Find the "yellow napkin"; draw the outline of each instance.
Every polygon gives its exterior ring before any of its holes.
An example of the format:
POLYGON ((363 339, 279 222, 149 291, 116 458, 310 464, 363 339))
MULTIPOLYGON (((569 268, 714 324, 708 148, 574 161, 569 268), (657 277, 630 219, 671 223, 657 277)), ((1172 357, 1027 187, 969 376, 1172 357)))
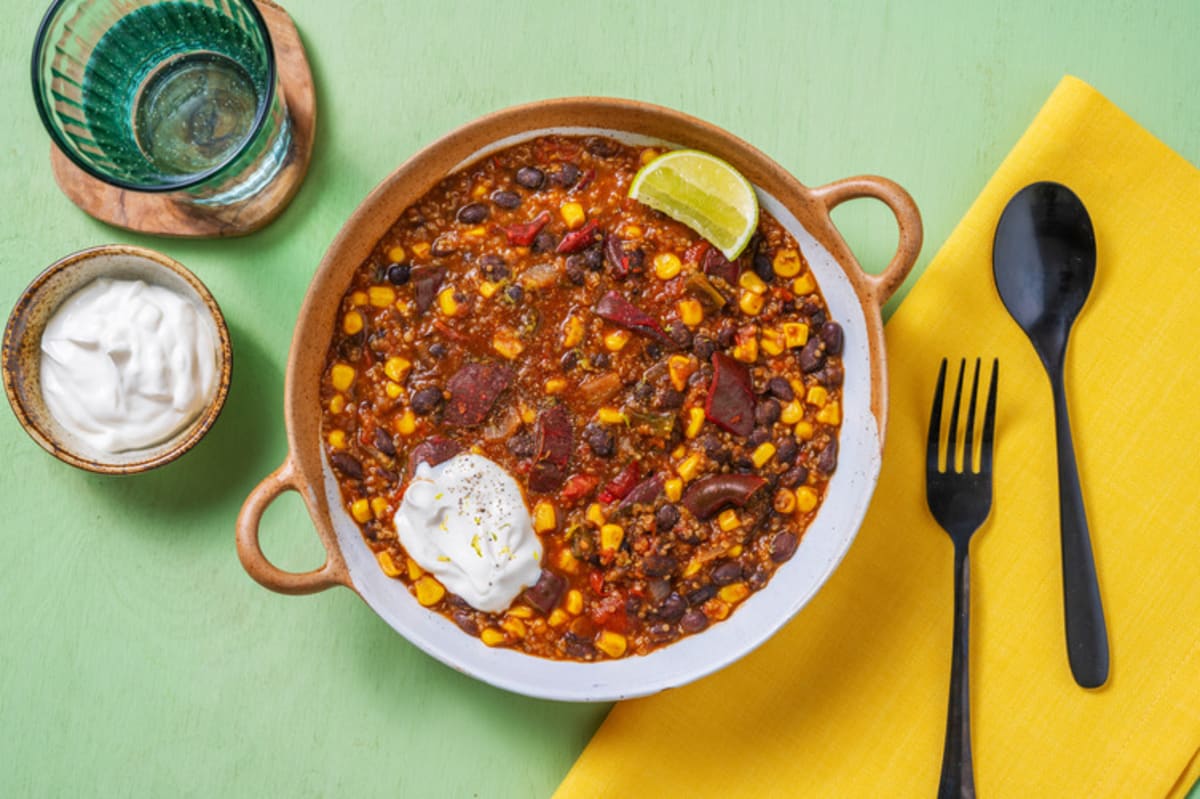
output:
POLYGON ((936 794, 943 745, 952 629, 952 547, 925 506, 923 469, 927 420, 940 357, 998 356, 1001 363, 993 514, 972 542, 971 684, 976 785, 982 797, 1184 797, 1197 774, 1200 717, 1200 384, 1194 364, 1200 343, 1200 173, 1084 82, 1064 79, 887 326, 891 411, 882 474, 870 512, 846 559, 818 596, 779 635, 737 664, 694 685, 616 706, 560 787, 555 797, 929 797, 936 794), (1051 392, 1035 354, 996 296, 991 274, 991 240, 1001 209, 1019 188, 1038 179, 1064 182, 1080 195, 1092 215, 1098 246, 1098 278, 1071 340, 1067 366, 1068 399, 1110 636, 1112 665, 1109 683, 1097 691, 1082 690, 1071 680, 1064 642, 1051 392))

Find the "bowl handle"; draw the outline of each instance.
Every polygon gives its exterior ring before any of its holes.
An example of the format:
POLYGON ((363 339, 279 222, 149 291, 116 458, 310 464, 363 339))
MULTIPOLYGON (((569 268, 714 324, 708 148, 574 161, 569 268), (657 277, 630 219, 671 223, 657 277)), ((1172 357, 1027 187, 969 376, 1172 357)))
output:
POLYGON ((311 503, 296 475, 290 456, 281 466, 257 485, 247 498, 238 515, 236 526, 237 551, 243 566, 252 578, 265 587, 279 593, 295 595, 315 593, 347 582, 343 567, 327 552, 326 561, 320 568, 304 573, 295 573, 283 571, 270 562, 262 551, 259 540, 259 529, 261 518, 267 506, 283 492, 290 490, 299 492, 312 512, 311 503))
POLYGON ((879 275, 862 272, 877 305, 882 307, 900 286, 915 264, 921 248, 923 237, 923 227, 918 209, 911 196, 895 182, 879 176, 865 175, 843 179, 811 190, 814 197, 823 205, 827 216, 839 205, 848 200, 860 198, 875 198, 887 205, 896 218, 899 230, 899 242, 896 252, 887 266, 879 275))

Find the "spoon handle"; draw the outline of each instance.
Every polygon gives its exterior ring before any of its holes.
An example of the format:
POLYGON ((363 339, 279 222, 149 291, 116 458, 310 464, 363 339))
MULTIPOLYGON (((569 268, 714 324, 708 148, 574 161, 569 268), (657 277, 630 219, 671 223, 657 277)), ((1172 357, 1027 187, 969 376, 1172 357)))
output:
POLYGON ((1062 372, 1061 368, 1050 372, 1055 408, 1065 620, 1068 655, 1071 671, 1078 685, 1087 688, 1097 688, 1106 682, 1109 670, 1109 651, 1105 621, 1071 433, 1062 372))
POLYGON ((955 580, 954 627, 952 651, 951 677, 945 742, 938 794, 938 799, 975 799, 975 791, 970 730, 968 666, 969 613, 969 567, 968 544, 955 545, 955 580))

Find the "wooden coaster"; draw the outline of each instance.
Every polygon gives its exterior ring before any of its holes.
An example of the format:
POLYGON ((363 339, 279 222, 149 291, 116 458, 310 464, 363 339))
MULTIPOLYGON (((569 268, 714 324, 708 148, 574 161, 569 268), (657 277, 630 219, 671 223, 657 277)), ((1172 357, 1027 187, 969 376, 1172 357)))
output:
POLYGON ((297 28, 285 10, 270 0, 255 0, 270 33, 275 54, 279 88, 282 92, 291 124, 292 144, 284 166, 269 186, 246 202, 222 208, 209 209, 191 204, 171 194, 138 192, 109 185, 82 170, 52 144, 51 162, 57 184, 73 203, 98 220, 123 229, 162 236, 192 238, 233 237, 251 233, 264 227, 283 211, 300 188, 311 160, 316 120, 316 102, 313 78, 297 28))

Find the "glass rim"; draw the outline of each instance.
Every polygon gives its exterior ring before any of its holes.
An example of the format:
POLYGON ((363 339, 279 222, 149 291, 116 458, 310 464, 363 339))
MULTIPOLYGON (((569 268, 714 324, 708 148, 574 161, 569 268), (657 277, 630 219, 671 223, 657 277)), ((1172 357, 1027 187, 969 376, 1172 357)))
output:
POLYGON ((242 144, 223 161, 203 171, 150 186, 135 183, 113 176, 103 174, 76 154, 71 146, 67 144, 51 118, 52 112, 46 105, 42 89, 40 65, 47 41, 50 27, 56 14, 69 0, 53 0, 37 29, 31 64, 32 87, 39 116, 57 149, 88 174, 107 184, 135 192, 162 193, 193 188, 212 178, 240 158, 255 141, 269 117, 277 90, 277 67, 272 39, 265 21, 254 0, 235 0, 248 10, 262 36, 265 46, 268 66, 267 93, 259 104, 253 125, 242 144))

